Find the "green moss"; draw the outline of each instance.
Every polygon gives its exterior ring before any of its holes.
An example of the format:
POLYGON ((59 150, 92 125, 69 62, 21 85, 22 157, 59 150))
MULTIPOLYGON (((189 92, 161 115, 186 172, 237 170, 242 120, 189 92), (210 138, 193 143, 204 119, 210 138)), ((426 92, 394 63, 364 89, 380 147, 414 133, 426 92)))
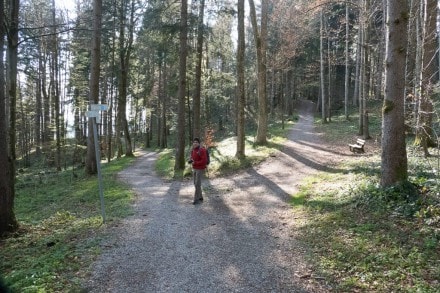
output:
POLYGON ((385 114, 386 114, 393 110, 394 108, 394 102, 387 99, 385 99, 384 102, 382 109, 382 113, 385 114))

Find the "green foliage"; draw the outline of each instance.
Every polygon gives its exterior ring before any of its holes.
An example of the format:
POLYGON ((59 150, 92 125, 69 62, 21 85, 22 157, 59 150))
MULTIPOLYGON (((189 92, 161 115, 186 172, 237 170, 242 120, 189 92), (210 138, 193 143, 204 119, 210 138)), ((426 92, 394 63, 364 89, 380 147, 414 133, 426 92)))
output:
MULTIPOLYGON (((309 245, 314 252, 314 262, 323 275, 332 280, 337 291, 348 292, 359 290, 381 292, 437 292, 440 288, 440 284, 435 282, 440 272, 436 265, 439 259, 440 235, 437 229, 430 229, 418 220, 418 211, 427 211, 418 199, 419 195, 414 186, 407 183, 393 188, 380 189, 377 180, 365 174, 348 173, 346 174, 329 174, 309 178, 302 187, 300 192, 294 196, 292 203, 295 209, 309 219, 300 229, 300 239, 309 245)), ((354 166, 346 165, 347 171, 354 166)))
MULTIPOLYGON (((101 231, 103 227, 100 208, 97 177, 87 177, 82 170, 78 172, 75 178, 69 170, 62 172, 45 174, 41 182, 39 180, 30 185, 23 185, 17 189, 17 194, 15 202, 15 213, 21 225, 19 232, 0 242, 0 270, 4 275, 6 283, 16 292, 77 292, 81 290, 80 279, 87 273, 85 269, 99 252, 99 243, 103 237, 101 231)), ((133 198, 133 193, 115 179, 115 174, 132 162, 134 158, 122 158, 107 164, 103 164, 103 182, 107 221, 112 222, 131 214, 130 204, 133 198)))
POLYGON ((382 110, 383 114, 386 114, 390 112, 394 109, 394 103, 391 101, 387 99, 385 99, 384 102, 382 110))

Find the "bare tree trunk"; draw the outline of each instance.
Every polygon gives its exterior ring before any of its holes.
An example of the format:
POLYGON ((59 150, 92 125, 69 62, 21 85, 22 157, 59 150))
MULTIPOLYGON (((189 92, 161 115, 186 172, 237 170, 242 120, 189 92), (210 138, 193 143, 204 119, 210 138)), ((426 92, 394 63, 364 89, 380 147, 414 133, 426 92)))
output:
MULTIPOLYGON (((423 28, 422 20, 422 16, 423 12, 421 10, 422 6, 421 0, 413 0, 414 2, 412 8, 415 12, 414 12, 416 24, 416 44, 414 78, 414 88, 413 92, 414 98, 414 105, 413 109, 414 113, 414 125, 418 125, 420 117, 419 112, 418 114, 419 109, 421 86, 422 69, 423 47, 422 26, 423 28)), ((416 130, 417 133, 417 127, 416 130)))
POLYGON ((163 79, 162 83, 163 87, 162 94, 162 109, 163 107, 162 115, 162 119, 161 140, 161 147, 166 149, 167 145, 167 126, 168 128, 167 119, 167 98, 168 100, 166 89, 165 91, 165 86, 167 83, 167 67, 165 63, 162 69, 163 71, 162 77, 163 79))
POLYGON ((350 38, 349 31, 349 5, 350 4, 346 3, 346 24, 345 37, 346 37, 345 44, 345 89, 344 104, 344 108, 345 116, 348 121, 349 118, 348 108, 349 98, 349 67, 349 36, 350 38))
POLYGON ((188 50, 187 45, 188 23, 187 25, 188 11, 188 7, 187 0, 182 0, 181 3, 180 35, 179 63, 179 73, 178 96, 178 116, 177 120, 178 126, 177 133, 176 156, 174 170, 177 171, 184 170, 185 166, 185 104, 186 82, 187 60, 188 50))
POLYGON ((322 119, 322 123, 327 123, 326 110, 326 97, 325 92, 326 94, 325 85, 325 77, 324 56, 324 22, 324 14, 322 9, 321 8, 320 23, 320 68, 321 90, 321 103, 322 119))
POLYGON ((359 45, 360 51, 359 68, 359 72, 358 103, 358 111, 359 115, 358 126, 358 135, 363 135, 364 127, 364 118, 363 120, 364 112, 364 105, 363 101, 365 92, 365 70, 366 66, 365 61, 365 54, 366 46, 364 41, 366 32, 365 27, 365 21, 366 13, 365 0, 362 0, 362 5, 360 14, 359 33, 360 38, 359 39, 360 47, 359 45))
POLYGON ((193 101, 193 137, 201 137, 201 116, 200 112, 201 102, 201 80, 202 70, 203 48, 204 26, 204 16, 205 0, 201 0, 199 6, 198 28, 197 45, 197 55, 195 75, 195 87, 193 101))
MULTIPOLYGON (((101 24, 102 4, 102 0, 94 0, 93 5, 93 12, 94 16, 93 23, 92 42, 91 59, 90 82, 90 89, 89 100, 90 104, 97 104, 99 101, 99 89, 100 67, 100 57, 101 53, 100 49, 101 39, 101 24)), ((96 118, 89 118, 88 125, 87 155, 86 162, 86 173, 91 175, 97 173, 97 160, 95 152, 95 143, 100 143, 94 141, 93 134, 93 128, 92 119, 96 118)))
MULTIPOLYGON (((112 139, 113 135, 113 122, 114 118, 117 122, 116 114, 114 114, 115 94, 115 87, 113 82, 110 82, 109 97, 109 105, 107 114, 108 116, 108 121, 107 144, 107 161, 110 162, 114 154, 113 148, 114 148, 112 139)), ((113 25, 112 30, 112 43, 111 48, 113 48, 111 55, 111 60, 110 64, 111 68, 114 68, 116 61, 116 36, 117 32, 116 25, 113 25)), ((120 145, 118 125, 116 125, 115 134, 115 138, 116 140, 115 143, 117 149, 120 145)), ((113 23, 116 23, 117 13, 116 14, 117 8, 115 4, 113 8, 114 9, 113 18, 113 23)), ((110 70, 111 72, 108 77, 110 80, 114 80, 115 74, 113 70, 110 70)))
POLYGON ((436 55, 438 47, 437 42, 436 28, 437 14, 437 0, 424 0, 425 2, 424 18, 423 49, 423 65, 421 89, 422 93, 420 103, 420 107, 418 112, 420 116, 417 131, 417 139, 423 148, 424 156, 428 158, 429 154, 428 147, 435 145, 432 140, 432 136, 433 132, 432 127, 433 113, 434 109, 433 102, 434 89, 435 85, 438 80, 438 67, 436 61, 436 55))
POLYGON ((360 9, 358 19, 359 19, 358 30, 358 39, 356 49, 356 56, 355 77, 355 84, 352 102, 353 105, 356 106, 358 105, 359 96, 360 88, 360 82, 361 78, 360 77, 361 57, 361 39, 362 31, 360 22, 360 20, 362 14, 360 9))
MULTIPOLYGON (((384 61, 384 57, 385 51, 384 53, 385 42, 385 38, 384 38, 386 27, 385 21, 383 21, 382 29, 381 32, 382 32, 381 37, 379 41, 378 55, 377 60, 378 58, 378 63, 376 67, 377 69, 375 87, 376 85, 376 94, 375 99, 379 100, 383 98, 383 81, 384 61)), ((384 8, 384 5, 382 4, 383 17, 385 20, 385 14, 386 12, 384 8)), ((381 0, 383 1, 382 3, 385 1, 386 0, 381 0)))
POLYGON ((43 118, 42 109, 42 81, 41 83, 42 75, 42 50, 41 39, 38 43, 38 73, 36 83, 36 94, 35 117, 34 121, 35 125, 35 137, 36 155, 39 156, 41 155, 42 127, 42 116, 43 118))
POLYGON ((326 23, 325 25, 325 29, 327 37, 327 61, 328 67, 327 78, 328 82, 327 91, 328 95, 327 96, 328 103, 327 110, 327 114, 328 122, 331 122, 331 115, 332 101, 331 97, 332 91, 332 86, 331 88, 332 83, 331 76, 332 72, 331 59, 330 34, 328 30, 326 23))
POLYGON ((52 0, 52 20, 53 24, 52 35, 52 44, 51 48, 52 52, 52 66, 50 76, 51 76, 52 90, 52 97, 54 101, 55 121, 56 150, 55 153, 55 163, 57 171, 61 171, 61 134, 60 127, 61 129, 60 120, 60 104, 59 83, 58 74, 59 70, 58 59, 58 43, 56 31, 56 15, 55 0, 52 0))
MULTIPOLYGON (((14 212, 15 186, 15 144, 16 140, 15 133, 15 117, 17 76, 18 30, 18 24, 19 0, 11 0, 9 3, 10 21, 8 28, 9 35, 8 42, 8 58, 9 62, 7 71, 9 75, 9 84, 7 87, 4 74, 5 70, 4 57, 4 42, 6 34, 6 28, 3 24, 0 29, 0 138, 0 167, 0 205, 0 236, 4 235, 5 233, 15 231, 18 227, 14 212), (9 126, 7 122, 7 112, 6 107, 8 99, 6 98, 5 88, 9 89, 10 116, 9 126), (5 138, 9 136, 9 141, 5 138)), ((5 13, 0 13, 0 23, 5 24, 5 13)), ((0 11, 5 12, 4 1, 0 0, 0 11)))
MULTIPOLYGON (((362 121, 361 125, 362 129, 361 133, 364 139, 368 139, 371 138, 369 132, 367 101, 370 95, 370 89, 372 89, 371 82, 372 84, 372 74, 371 69, 367 71, 367 65, 370 59, 369 38, 369 26, 367 22, 363 22, 365 26, 364 27, 364 31, 362 40, 363 44, 363 51, 362 74, 362 89, 361 104, 362 102, 361 111, 361 117, 362 121)), ((368 1, 366 1, 365 11, 368 11, 369 7, 367 4, 368 1)))
POLYGON ((235 156, 240 159, 245 157, 245 129, 244 125, 245 121, 245 115, 244 111, 245 105, 245 79, 244 68, 245 46, 245 38, 244 17, 245 13, 244 0, 238 0, 238 37, 237 60, 237 148, 235 156))
POLYGON ((409 13, 408 7, 406 1, 394 0, 387 0, 387 21, 386 44, 385 94, 384 102, 382 111, 383 115, 382 126, 382 145, 381 168, 381 186, 385 187, 406 181, 408 176, 408 172, 404 120, 404 96, 405 64, 407 40, 407 28, 409 13))
POLYGON ((266 57, 268 16, 268 0, 262 0, 261 13, 261 24, 260 33, 258 30, 255 5, 253 0, 249 0, 250 12, 256 46, 257 56, 258 80, 258 124, 257 133, 255 141, 256 145, 263 145, 267 143, 267 93, 266 83, 267 75, 266 57))
POLYGON ((128 40, 125 40, 125 20, 126 6, 125 0, 121 2, 120 13, 120 35, 119 33, 120 59, 119 93, 118 104, 118 118, 125 143, 125 156, 133 156, 133 152, 131 138, 126 113, 129 70, 134 31, 134 1, 131 2, 130 15, 128 34, 128 40))

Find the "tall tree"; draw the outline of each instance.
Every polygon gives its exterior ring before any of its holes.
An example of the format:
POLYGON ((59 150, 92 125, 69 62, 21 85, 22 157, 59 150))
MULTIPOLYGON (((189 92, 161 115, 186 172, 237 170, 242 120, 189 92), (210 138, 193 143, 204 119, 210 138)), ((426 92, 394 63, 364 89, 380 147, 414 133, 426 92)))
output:
POLYGON ((18 27, 18 22, 19 0, 10 0, 6 9, 4 0, 0 0, 0 96, 0 167, 0 206, 0 236, 8 232, 11 232, 17 229, 18 225, 14 213, 15 181, 15 112, 17 65, 18 27), (9 83, 7 87, 5 76, 4 48, 6 35, 8 38, 8 65, 9 83), (9 100, 4 90, 8 88, 9 100), (9 19, 7 19, 5 11, 9 11, 9 19), (8 101, 10 112, 8 116, 7 108, 8 101), (9 115, 11 121, 7 121, 9 115))
POLYGON ((55 162, 57 171, 61 171, 61 144, 60 105, 59 82, 59 52, 58 39, 56 29, 57 28, 56 21, 56 13, 55 0, 52 0, 52 32, 51 61, 50 79, 51 81, 51 95, 54 102, 55 122, 56 151, 55 156, 55 162))
POLYGON ((407 35, 407 27, 409 16, 408 6, 406 1, 394 0, 387 0, 387 20, 386 43, 385 89, 384 102, 382 112, 383 116, 382 125, 381 185, 384 187, 391 186, 407 180, 408 172, 405 136, 404 113, 404 88, 406 57, 407 35))
POLYGON ((245 106, 245 66, 244 62, 245 56, 245 34, 244 17, 245 13, 244 0, 238 0, 238 27, 237 25, 238 33, 237 62, 237 129, 237 144, 236 157, 240 159, 245 157, 245 114, 244 110, 245 106))
POLYGON ((345 14, 345 80, 344 101, 344 110, 345 116, 348 121, 349 117, 348 108, 349 98, 349 72, 350 68, 349 63, 349 39, 350 35, 349 24, 350 17, 349 16, 349 4, 347 1, 346 5, 345 14))
POLYGON ((181 12, 180 27, 180 31, 179 68, 178 100, 177 140, 176 151, 176 156, 174 170, 183 170, 185 167, 185 159, 184 155, 185 149, 185 105, 186 83, 186 75, 187 63, 186 65, 188 50, 187 41, 188 35, 187 37, 188 26, 187 22, 188 14, 188 7, 187 0, 181 0, 181 12))
POLYGON ((193 137, 201 137, 201 108, 201 101, 202 69, 203 50, 204 28, 204 18, 205 0, 200 0, 199 7, 199 11, 197 31, 197 49, 195 77, 195 87, 193 101, 193 137))
MULTIPOLYGON (((120 28, 119 33, 119 60, 120 64, 119 83, 118 112, 117 117, 118 128, 117 134, 118 136, 123 135, 125 142, 125 156, 133 156, 133 152, 132 147, 126 112, 128 89, 129 74, 130 60, 132 51, 134 34, 134 8, 135 10, 134 0, 131 1, 130 14, 128 26, 128 39, 125 41, 126 31, 125 25, 126 21, 127 0, 123 0, 120 4, 119 19, 120 23, 119 24, 120 28)), ((119 147, 118 158, 122 155, 120 151, 122 147, 119 147)), ((120 143, 120 139, 117 139, 118 143, 120 143)))
POLYGON ((326 107, 326 98, 325 79, 324 74, 325 76, 324 57, 324 14, 323 7, 320 12, 320 86, 321 100, 322 122, 325 123, 327 122, 326 107))
POLYGON ((438 0, 424 0, 424 5, 423 13, 424 17, 423 38, 423 50, 422 65, 423 67, 421 83, 421 95, 419 104, 417 133, 416 141, 422 146, 425 157, 430 156, 428 147, 435 145, 432 138, 433 102, 434 89, 438 80, 438 66, 436 57, 438 50, 437 25, 438 0))
MULTIPOLYGON (((89 100, 90 104, 99 104, 99 90, 100 68, 100 60, 101 52, 100 48, 101 42, 101 30, 102 22, 101 24, 102 10, 102 0, 94 0, 93 9, 93 30, 92 35, 91 58, 90 85, 90 89, 89 100)), ((93 128, 92 119, 96 118, 89 118, 88 129, 87 151, 86 170, 88 174, 97 174, 97 160, 95 152, 95 144, 100 143, 94 141, 93 134, 93 128)))
POLYGON ((258 125, 255 143, 258 144, 267 144, 267 94, 266 85, 267 87, 266 78, 266 58, 268 26, 268 11, 269 7, 268 0, 262 0, 261 13, 261 21, 260 30, 259 32, 257 21, 255 5, 253 0, 249 0, 250 13, 256 47, 257 57, 258 79, 258 125))

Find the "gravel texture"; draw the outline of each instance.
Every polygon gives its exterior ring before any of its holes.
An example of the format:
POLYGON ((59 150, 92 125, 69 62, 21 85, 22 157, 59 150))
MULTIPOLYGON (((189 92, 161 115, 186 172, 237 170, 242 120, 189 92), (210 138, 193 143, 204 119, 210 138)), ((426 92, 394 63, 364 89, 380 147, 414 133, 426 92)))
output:
POLYGON ((318 171, 335 171, 331 166, 334 155, 319 144, 319 135, 313 132, 313 103, 302 103, 300 107, 302 115, 291 132, 283 150, 260 165, 225 178, 207 179, 202 183, 205 201, 195 207, 192 203, 194 188, 191 180, 179 181, 164 181, 155 175, 153 165, 157 157, 155 153, 143 153, 132 166, 119 174, 120 179, 129 184, 138 194, 134 208, 135 214, 116 226, 109 228, 110 237, 102 244, 103 253, 92 266, 92 274, 85 284, 87 292, 330 292, 323 279, 311 272, 305 258, 306 251, 295 239, 295 217, 287 202, 290 194, 296 192, 302 178, 318 171))

